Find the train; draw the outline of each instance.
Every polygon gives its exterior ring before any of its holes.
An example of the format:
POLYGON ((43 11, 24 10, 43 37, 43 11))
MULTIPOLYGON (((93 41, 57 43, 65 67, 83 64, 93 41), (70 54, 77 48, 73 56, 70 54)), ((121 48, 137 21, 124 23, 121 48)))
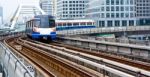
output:
POLYGON ((95 23, 95 21, 90 19, 78 19, 72 20, 74 19, 70 20, 56 20, 56 30, 59 31, 66 30, 79 29, 93 28, 96 28, 95 23))
POLYGON ((30 38, 39 40, 43 40, 44 39, 45 40, 52 41, 56 39, 56 28, 55 21, 55 17, 50 15, 36 15, 35 17, 30 20, 26 22, 26 35, 30 38))

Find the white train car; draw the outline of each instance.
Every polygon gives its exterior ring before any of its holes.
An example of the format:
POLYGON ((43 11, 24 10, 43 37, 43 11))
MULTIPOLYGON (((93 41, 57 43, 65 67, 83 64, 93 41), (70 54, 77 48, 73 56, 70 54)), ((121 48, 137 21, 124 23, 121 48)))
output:
POLYGON ((95 25, 95 21, 90 19, 79 19, 77 20, 56 20, 56 30, 64 30, 77 29, 90 28, 95 28, 96 26, 95 25))

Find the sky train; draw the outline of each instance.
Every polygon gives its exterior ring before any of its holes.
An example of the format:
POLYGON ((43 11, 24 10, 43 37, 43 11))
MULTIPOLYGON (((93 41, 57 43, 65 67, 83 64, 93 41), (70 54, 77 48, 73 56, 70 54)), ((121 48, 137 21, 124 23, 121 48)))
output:
POLYGON ((56 20, 56 30, 58 31, 62 30, 66 30, 79 29, 93 28, 96 28, 95 23, 95 21, 90 19, 77 19, 73 20, 74 19, 70 20, 56 20))
POLYGON ((37 15, 35 16, 34 17, 34 18, 26 22, 26 32, 27 36, 32 38, 33 39, 45 39, 51 41, 56 39, 56 33, 55 18, 53 16, 49 15, 37 15))

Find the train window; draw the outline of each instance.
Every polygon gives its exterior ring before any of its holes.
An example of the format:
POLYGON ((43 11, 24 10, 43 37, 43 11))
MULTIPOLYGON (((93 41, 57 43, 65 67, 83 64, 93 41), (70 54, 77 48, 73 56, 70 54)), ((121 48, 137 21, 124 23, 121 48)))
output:
POLYGON ((49 19, 49 25, 50 29, 51 27, 55 27, 55 20, 49 19))
POLYGON ((66 23, 63 23, 63 26, 66 26, 66 23))
POLYGON ((32 21, 31 20, 29 26, 31 29, 32 25, 32 21))
POLYGON ((82 25, 82 26, 87 24, 85 22, 81 22, 80 25, 82 25))
POLYGON ((29 20, 28 25, 29 28, 31 24, 31 23, 29 20))
POLYGON ((67 26, 72 26, 72 23, 67 23, 67 26))
POLYGON ((79 23, 73 23, 73 26, 79 26, 79 23))
POLYGON ((145 37, 144 36, 142 40, 146 40, 148 38, 145 37))
POLYGON ((138 40, 142 40, 142 38, 140 37, 138 37, 138 40))
POLYGON ((92 25, 92 22, 87 22, 87 25, 92 25))
POLYGON ((57 26, 62 26, 62 24, 61 23, 57 23, 57 26))
POLYGON ((31 24, 30 27, 33 27, 33 21, 31 21, 30 24, 31 24))
POLYGON ((35 20, 34 25, 32 26, 39 27, 40 25, 40 21, 39 20, 35 20))

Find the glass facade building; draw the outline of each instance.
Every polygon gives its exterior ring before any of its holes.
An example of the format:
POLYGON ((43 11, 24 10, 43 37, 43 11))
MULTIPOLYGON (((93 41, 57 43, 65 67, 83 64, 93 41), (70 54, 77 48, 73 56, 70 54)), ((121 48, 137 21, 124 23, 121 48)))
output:
POLYGON ((46 14, 50 15, 54 15, 54 11, 53 4, 54 6, 53 1, 54 0, 41 0, 40 3, 41 10, 42 8, 46 13, 46 14))
MULTIPOLYGON (((142 23, 138 22, 142 19, 140 18, 144 19, 148 17, 149 19, 149 16, 150 12, 149 14, 150 8, 149 10, 150 4, 150 0, 90 0, 89 5, 89 6, 86 10, 86 17, 91 18, 92 18, 96 21, 96 25, 99 27, 110 27, 119 26, 117 27, 122 26, 132 26, 139 25, 142 23)), ((146 22, 145 20, 144 22, 146 22)))
POLYGON ((64 19, 73 19, 84 18, 85 16, 85 9, 87 6, 87 4, 89 0, 57 0, 57 18, 64 19))
POLYGON ((150 0, 136 0, 136 13, 138 21, 138 24, 141 25, 150 25, 150 0))

